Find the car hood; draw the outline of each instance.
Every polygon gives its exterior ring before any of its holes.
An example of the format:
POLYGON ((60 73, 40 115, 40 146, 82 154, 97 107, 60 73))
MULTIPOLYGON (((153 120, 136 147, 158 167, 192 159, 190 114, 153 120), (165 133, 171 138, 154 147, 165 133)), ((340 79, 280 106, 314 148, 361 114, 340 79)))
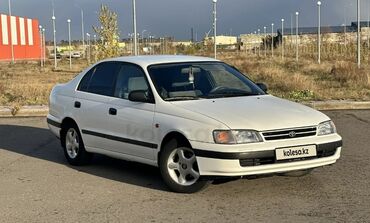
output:
POLYGON ((178 106, 184 109, 201 114, 219 121, 226 125, 232 129, 251 129, 259 131, 290 128, 302 127, 318 125, 321 122, 329 120, 327 116, 320 112, 306 106, 269 95, 265 95, 261 96, 238 97, 230 98, 210 99, 186 101, 172 102, 173 105, 178 106))

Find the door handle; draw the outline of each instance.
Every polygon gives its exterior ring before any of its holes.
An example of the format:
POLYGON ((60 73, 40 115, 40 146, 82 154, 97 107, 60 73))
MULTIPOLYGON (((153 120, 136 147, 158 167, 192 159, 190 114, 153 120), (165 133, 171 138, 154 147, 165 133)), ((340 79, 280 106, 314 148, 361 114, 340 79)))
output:
POLYGON ((81 107, 81 103, 79 101, 75 101, 74 106, 76 108, 80 108, 81 107))
POLYGON ((109 114, 112 115, 117 115, 117 109, 113 108, 110 108, 109 110, 109 114))

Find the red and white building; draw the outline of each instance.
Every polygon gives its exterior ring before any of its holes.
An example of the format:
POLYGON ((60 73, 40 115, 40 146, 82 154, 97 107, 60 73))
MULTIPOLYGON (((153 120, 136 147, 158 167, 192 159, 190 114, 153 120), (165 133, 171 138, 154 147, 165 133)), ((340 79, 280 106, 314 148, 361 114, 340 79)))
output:
POLYGON ((41 42, 39 30, 39 24, 38 20, 14 16, 10 16, 2 14, 0 14, 0 25, 1 29, 0 34, 0 61, 9 61, 12 59, 11 46, 13 43, 14 55, 14 60, 35 60, 41 58, 41 54, 40 42, 41 42))

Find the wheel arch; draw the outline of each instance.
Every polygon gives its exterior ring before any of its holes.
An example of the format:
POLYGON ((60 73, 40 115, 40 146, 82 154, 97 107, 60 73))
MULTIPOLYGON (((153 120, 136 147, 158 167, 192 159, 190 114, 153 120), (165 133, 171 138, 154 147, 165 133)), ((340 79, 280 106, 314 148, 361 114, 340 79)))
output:
POLYGON ((73 124, 77 126, 78 126, 76 122, 73 118, 69 117, 65 117, 62 121, 61 125, 61 129, 65 128, 68 124, 73 124))
POLYGON ((177 145, 175 146, 183 146, 187 147, 192 148, 192 146, 190 142, 185 136, 185 135, 177 131, 172 131, 168 133, 165 136, 162 140, 159 149, 160 147, 160 149, 157 155, 157 163, 159 166, 161 152, 162 152, 164 148, 171 140, 176 139, 177 145))

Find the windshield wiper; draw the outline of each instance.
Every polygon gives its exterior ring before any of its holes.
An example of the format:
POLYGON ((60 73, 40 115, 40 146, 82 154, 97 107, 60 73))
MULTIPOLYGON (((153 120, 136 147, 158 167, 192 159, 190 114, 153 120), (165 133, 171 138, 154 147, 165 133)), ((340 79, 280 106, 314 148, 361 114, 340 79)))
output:
POLYGON ((245 92, 224 92, 222 93, 217 93, 209 95, 208 96, 207 98, 221 98, 232 97, 249 96, 255 96, 260 94, 245 92))
POLYGON ((175 101, 190 100, 199 100, 200 98, 196 96, 175 96, 177 97, 172 97, 164 99, 166 101, 175 101))

